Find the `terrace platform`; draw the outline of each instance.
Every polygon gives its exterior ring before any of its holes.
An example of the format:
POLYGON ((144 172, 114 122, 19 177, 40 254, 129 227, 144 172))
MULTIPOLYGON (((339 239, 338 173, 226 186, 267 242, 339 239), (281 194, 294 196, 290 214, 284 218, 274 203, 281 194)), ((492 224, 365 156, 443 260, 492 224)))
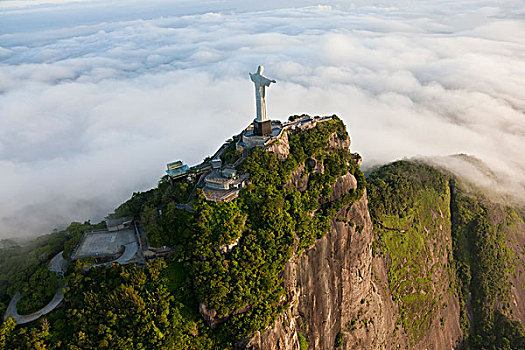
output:
POLYGON ((86 232, 79 243, 76 250, 72 256, 72 260, 91 257, 100 258, 106 257, 110 258, 113 257, 117 258, 126 251, 138 251, 138 244, 135 233, 133 228, 129 228, 124 230, 114 231, 110 231, 106 230, 86 232))

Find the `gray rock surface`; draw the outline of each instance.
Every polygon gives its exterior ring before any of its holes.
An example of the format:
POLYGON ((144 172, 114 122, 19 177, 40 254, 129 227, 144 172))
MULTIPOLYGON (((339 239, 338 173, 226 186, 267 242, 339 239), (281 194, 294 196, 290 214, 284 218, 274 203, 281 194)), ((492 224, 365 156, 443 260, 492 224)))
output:
MULTIPOLYGON (((343 332, 345 339, 341 349, 453 349, 461 336, 459 325, 459 304, 453 293, 441 292, 444 307, 438 310, 425 337, 415 344, 411 343, 409 338, 398 321, 399 317, 398 306, 392 299, 387 276, 388 258, 372 255, 374 232, 368 209, 368 201, 366 191, 360 200, 342 209, 331 222, 331 230, 300 255, 295 255, 287 262, 283 274, 287 300, 291 307, 280 315, 273 326, 244 341, 241 347, 255 350, 300 349, 299 333, 309 341, 308 349, 333 349, 337 335, 343 332), (439 321, 441 317, 446 320, 442 326, 439 321)), ((335 201, 358 185, 354 175, 347 174, 337 179, 330 201, 335 201)), ((287 186, 303 191, 307 188, 308 178, 304 165, 293 172, 287 186)), ((446 287, 449 283, 445 261, 431 261, 438 267, 434 278, 444 278, 439 283, 446 287)), ((351 139, 339 140, 334 133, 330 137, 329 148, 349 148, 351 139)), ((450 244, 450 231, 442 230, 438 239, 446 244, 450 244)), ((322 163, 313 160, 313 171, 323 172, 322 163)), ((279 153, 278 148, 270 150, 279 153)))

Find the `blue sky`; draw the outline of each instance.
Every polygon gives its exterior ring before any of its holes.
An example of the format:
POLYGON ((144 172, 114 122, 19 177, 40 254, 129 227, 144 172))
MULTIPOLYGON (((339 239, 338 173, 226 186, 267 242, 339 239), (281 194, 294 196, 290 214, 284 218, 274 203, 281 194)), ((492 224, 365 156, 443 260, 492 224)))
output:
MULTIPOLYGON (((73 220, 100 219, 136 191, 153 187, 163 173, 166 162, 181 159, 192 165, 211 154, 223 141, 246 126, 254 117, 253 86, 247 74, 263 63, 266 75, 279 82, 268 89, 268 107, 271 118, 285 120, 290 114, 339 114, 347 124, 352 140, 352 150, 362 153, 366 166, 412 156, 440 156, 464 152, 480 158, 508 179, 500 190, 521 195, 525 192, 525 117, 525 4, 520 1, 333 1, 183 1, 62 1, 2 0, 0 8, 0 238, 48 232, 73 220)), ((453 164, 457 171, 467 171, 459 164, 453 164)))

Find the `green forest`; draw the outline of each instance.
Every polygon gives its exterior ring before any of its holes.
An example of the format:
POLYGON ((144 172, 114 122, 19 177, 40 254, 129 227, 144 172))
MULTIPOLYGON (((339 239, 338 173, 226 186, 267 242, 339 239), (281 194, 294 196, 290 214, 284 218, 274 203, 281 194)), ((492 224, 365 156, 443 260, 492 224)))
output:
POLYGON ((370 201, 369 209, 377 235, 375 250, 389 256, 392 262, 388 273, 390 288, 401 306, 402 325, 414 341, 420 339, 428 329, 426 314, 432 311, 437 301, 431 299, 432 293, 429 282, 430 273, 421 268, 427 265, 428 250, 437 247, 427 244, 425 228, 433 228, 429 212, 440 209, 449 224, 452 240, 452 249, 448 264, 456 295, 460 299, 462 329, 465 339, 461 345, 463 349, 525 349, 525 335, 522 324, 511 320, 509 301, 510 284, 508 276, 512 271, 515 262, 507 245, 506 228, 523 219, 510 207, 505 208, 505 217, 502 223, 492 223, 494 204, 479 194, 467 193, 461 184, 450 173, 416 161, 399 161, 376 169, 367 178, 367 189, 370 201), (410 294, 398 280, 412 281, 410 287, 425 292, 421 294, 410 294), (470 325, 467 315, 467 300, 472 306, 473 325, 470 325), (401 233, 387 228, 407 226, 408 231, 401 233), (406 262, 402 267, 400 261, 406 262))
MULTIPOLYGON (((285 161, 279 161, 274 154, 256 148, 238 167, 241 172, 250 174, 250 184, 233 202, 208 203, 199 189, 194 197, 192 212, 177 209, 176 204, 186 202, 195 184, 189 181, 171 183, 167 177, 162 178, 155 190, 133 194, 132 198, 117 208, 110 218, 129 216, 136 217, 146 231, 151 246, 171 246, 174 252, 169 259, 150 262, 147 266, 128 266, 95 267, 85 272, 80 261, 70 267, 65 278, 65 305, 30 326, 17 327, 11 322, 5 322, 0 330, 0 349, 38 348, 99 349, 103 348, 230 349, 238 341, 270 325, 288 304, 283 301, 284 292, 280 275, 294 251, 294 236, 299 239, 298 254, 327 232, 337 212, 343 207, 362 197, 366 184, 364 176, 348 149, 328 150, 329 137, 344 140, 348 138, 344 124, 335 115, 332 120, 320 123, 313 129, 289 134, 290 152, 285 161), (330 201, 333 186, 338 177, 350 172, 358 179, 358 187, 335 201, 330 201), (292 172, 304 164, 309 177, 308 188, 302 192, 288 185, 292 172), (217 324, 212 328, 205 324, 198 311, 201 302, 217 312, 217 324), (220 253, 219 246, 238 242, 228 254, 220 253), (308 159, 323 165, 324 173, 315 171, 308 159)), ((68 257, 83 231, 96 227, 88 223, 82 225, 74 223, 66 230, 49 235, 49 240, 40 243, 47 255, 23 268, 24 274, 13 275, 6 265, 15 263, 14 257, 26 248, 17 247, 2 266, 3 278, 8 278, 2 301, 5 305, 15 290, 31 285, 33 277, 43 275, 41 263, 66 247, 64 255, 68 257)), ((42 306, 40 300, 49 300, 49 292, 45 289, 23 298, 36 309, 42 306)), ((224 162, 233 162, 239 155, 229 148, 224 162)), ((49 285, 56 282, 50 277, 49 285)))

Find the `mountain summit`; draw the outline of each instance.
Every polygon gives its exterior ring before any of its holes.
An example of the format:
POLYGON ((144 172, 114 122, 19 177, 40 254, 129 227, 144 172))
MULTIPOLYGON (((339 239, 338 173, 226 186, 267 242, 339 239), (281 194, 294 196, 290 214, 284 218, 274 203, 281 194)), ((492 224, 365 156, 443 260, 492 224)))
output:
POLYGON ((0 250, 0 311, 5 311, 6 319, 0 329, 0 348, 101 349, 264 349, 524 349, 525 293, 524 266, 525 226, 522 214, 515 208, 490 201, 482 192, 465 191, 461 181, 443 169, 417 161, 400 161, 378 168, 365 179, 359 154, 350 152, 350 138, 342 121, 337 116, 320 117, 292 116, 286 123, 271 121, 273 133, 262 135, 253 132, 253 125, 224 143, 217 153, 193 168, 178 162, 171 163, 156 189, 134 194, 103 223, 72 223, 67 230, 53 233, 23 247, 11 245, 0 250), (20 315, 39 312, 59 289, 64 298, 59 307, 19 326, 9 313, 14 299, 20 315), (53 269, 43 262, 64 260, 67 268, 53 269), (122 241, 120 249, 111 245, 122 241))

